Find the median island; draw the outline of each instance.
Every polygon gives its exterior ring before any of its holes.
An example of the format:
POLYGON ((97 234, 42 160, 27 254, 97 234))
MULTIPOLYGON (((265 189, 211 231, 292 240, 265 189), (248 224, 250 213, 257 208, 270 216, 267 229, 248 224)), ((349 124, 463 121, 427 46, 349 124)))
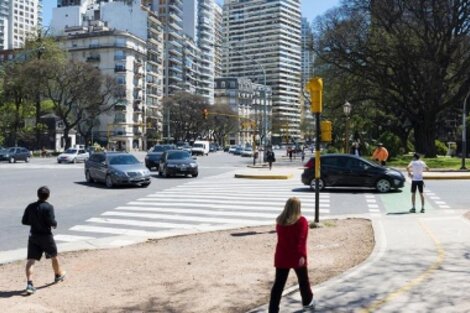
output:
MULTIPOLYGON (((0 266, 0 299, 3 313, 10 312, 18 313, 27 312, 43 313, 48 312, 189 312, 193 313, 206 312, 245 312, 268 302, 275 271, 273 265, 274 252, 276 243, 276 234, 274 225, 196 234, 148 241, 144 243, 113 249, 70 252, 60 254, 62 263, 67 272, 66 280, 58 284, 51 284, 50 262, 41 261, 35 270, 36 295, 24 296, 23 291, 26 285, 24 278, 24 262, 16 262, 0 266)), ((371 221, 364 219, 323 220, 321 228, 310 228, 308 246, 310 280, 313 285, 328 280, 361 263, 370 255, 374 246, 374 237, 371 221)), ((296 276, 291 272, 286 288, 296 284, 296 276)))

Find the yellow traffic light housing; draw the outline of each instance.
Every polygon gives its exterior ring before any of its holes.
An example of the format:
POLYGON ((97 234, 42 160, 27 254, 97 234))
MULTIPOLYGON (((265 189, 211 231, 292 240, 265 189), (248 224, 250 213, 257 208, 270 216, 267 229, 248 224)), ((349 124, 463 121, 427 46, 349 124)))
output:
POLYGON ((310 94, 310 99, 311 103, 310 107, 312 113, 321 113, 323 104, 322 102, 323 84, 322 78, 318 77, 313 77, 315 78, 310 79, 306 86, 307 89, 310 94))
POLYGON ((325 120, 320 122, 320 137, 322 142, 331 142, 332 140, 332 125, 331 121, 325 120))

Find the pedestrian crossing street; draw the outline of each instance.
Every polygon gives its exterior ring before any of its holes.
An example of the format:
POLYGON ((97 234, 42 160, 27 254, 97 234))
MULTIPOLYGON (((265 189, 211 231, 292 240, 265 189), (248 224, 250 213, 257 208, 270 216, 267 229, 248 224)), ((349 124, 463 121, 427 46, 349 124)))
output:
MULTIPOLYGON (((302 201, 302 212, 308 219, 313 221, 315 214, 315 195, 307 186, 303 186, 298 179, 280 180, 258 180, 234 178, 234 172, 228 172, 220 175, 190 180, 186 183, 147 195, 88 219, 82 223, 55 235, 56 241, 69 242, 87 240, 118 235, 141 236, 150 238, 169 231, 186 231, 193 232, 261 225, 272 225, 283 208, 286 201, 289 197, 296 196, 302 201)), ((335 203, 333 207, 331 192, 322 192, 319 199, 321 220, 333 215, 344 214, 343 208, 347 207, 349 213, 377 216, 382 215, 385 211, 380 194, 366 192, 355 195, 348 193, 334 193, 335 203)), ((435 196, 431 193, 427 196, 435 196)))

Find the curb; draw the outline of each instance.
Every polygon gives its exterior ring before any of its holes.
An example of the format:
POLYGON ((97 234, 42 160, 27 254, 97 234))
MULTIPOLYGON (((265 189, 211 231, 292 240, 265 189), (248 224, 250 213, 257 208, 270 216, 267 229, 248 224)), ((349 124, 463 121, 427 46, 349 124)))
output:
POLYGON ((424 178, 426 180, 466 180, 470 179, 470 175, 446 175, 428 176, 424 175, 423 179, 424 178))

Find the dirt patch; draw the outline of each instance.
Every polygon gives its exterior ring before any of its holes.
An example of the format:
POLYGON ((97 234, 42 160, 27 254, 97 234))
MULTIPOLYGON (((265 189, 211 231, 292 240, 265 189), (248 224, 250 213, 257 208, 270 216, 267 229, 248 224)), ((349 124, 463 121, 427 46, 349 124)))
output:
MULTIPOLYGON (((98 312, 116 313, 121 312, 244 312, 268 302, 270 289, 274 278, 273 257, 276 241, 274 226, 264 226, 154 240, 141 244, 108 250, 72 252, 62 254, 61 259, 67 274, 66 281, 55 285, 51 284, 53 277, 49 261, 42 261, 35 268, 35 286, 39 289, 33 296, 24 296, 23 291, 25 287, 24 262, 17 262, 0 266, 0 304, 3 313, 10 312, 18 313, 29 312, 40 313, 65 312, 69 313, 98 312)), ((373 230, 369 220, 361 219, 329 220, 325 227, 309 229, 309 269, 312 284, 317 284, 331 278, 360 263, 368 257, 374 246, 373 230)), ((295 274, 290 274, 288 286, 295 285, 295 274)))
POLYGON ((464 214, 464 215, 466 218, 470 220, 470 211, 464 214))

